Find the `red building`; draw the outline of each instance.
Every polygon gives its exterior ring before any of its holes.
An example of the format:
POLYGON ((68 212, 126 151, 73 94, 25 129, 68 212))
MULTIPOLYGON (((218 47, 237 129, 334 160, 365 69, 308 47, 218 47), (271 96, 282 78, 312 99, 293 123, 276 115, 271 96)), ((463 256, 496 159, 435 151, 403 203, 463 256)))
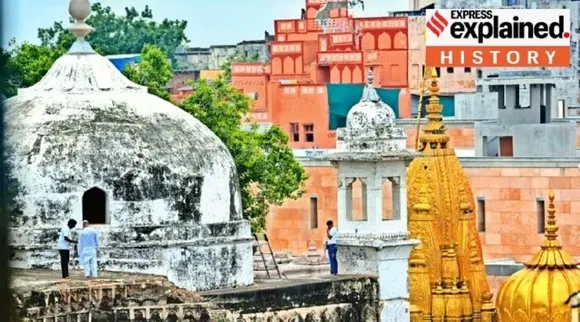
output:
MULTIPOLYGON (((408 40, 408 17, 396 17, 355 18, 350 15, 346 5, 346 0, 330 1, 324 0, 306 0, 306 13, 304 19, 275 20, 275 36, 270 48, 271 60, 268 64, 245 63, 232 64, 232 84, 254 98, 251 117, 255 122, 277 124, 288 133, 292 148, 335 148, 335 131, 329 128, 329 102, 327 84, 362 84, 366 82, 366 70, 372 67, 375 75, 375 86, 379 88, 403 89, 397 103, 400 116, 409 117, 411 108, 408 87, 408 69, 409 63, 408 40)), ((360 93, 355 93, 353 97, 360 97, 360 93)))

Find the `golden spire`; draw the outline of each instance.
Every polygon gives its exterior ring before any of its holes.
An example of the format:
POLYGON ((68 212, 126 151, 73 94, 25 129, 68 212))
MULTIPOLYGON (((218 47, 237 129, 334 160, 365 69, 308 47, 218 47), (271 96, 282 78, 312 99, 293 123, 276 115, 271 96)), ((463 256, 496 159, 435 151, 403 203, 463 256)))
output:
POLYGON ((440 103, 439 96, 439 88, 437 71, 433 67, 431 70, 431 77, 429 90, 430 94, 429 103, 426 108, 428 121, 424 129, 424 134, 421 135, 420 140, 423 145, 422 149, 432 149, 437 148, 437 144, 442 144, 441 148, 446 148, 446 143, 449 141, 443 121, 442 111, 443 107, 440 103))
POLYGON ((531 260, 524 264, 529 268, 574 268, 578 265, 570 256, 567 252, 562 250, 562 248, 557 239, 557 233, 559 229, 556 222, 555 211, 556 213, 554 202, 554 192, 550 189, 549 196, 549 205, 547 210, 548 214, 545 229, 545 239, 541 247, 541 250, 534 255, 531 260))

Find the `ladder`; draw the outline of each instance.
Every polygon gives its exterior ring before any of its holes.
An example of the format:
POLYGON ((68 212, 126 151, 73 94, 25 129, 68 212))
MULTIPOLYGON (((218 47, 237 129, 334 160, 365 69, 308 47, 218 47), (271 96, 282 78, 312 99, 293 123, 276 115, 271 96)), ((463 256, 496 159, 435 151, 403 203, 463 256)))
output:
POLYGON ((272 278, 266 260, 265 255, 270 255, 279 278, 282 279, 282 275, 280 272, 277 262, 266 234, 253 234, 256 241, 258 250, 262 259, 268 278, 272 278), (266 244, 268 249, 265 253, 262 248, 266 244))

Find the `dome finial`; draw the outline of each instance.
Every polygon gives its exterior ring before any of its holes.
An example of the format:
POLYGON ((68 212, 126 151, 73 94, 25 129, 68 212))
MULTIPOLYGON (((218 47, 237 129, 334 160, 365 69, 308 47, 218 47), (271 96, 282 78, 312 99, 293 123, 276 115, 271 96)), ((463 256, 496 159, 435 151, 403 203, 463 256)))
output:
POLYGON ((363 90, 363 94, 361 98, 360 102, 372 102, 377 103, 381 101, 381 99, 378 94, 374 88, 373 81, 374 83, 374 75, 372 67, 368 69, 367 78, 367 83, 364 89, 363 90))
POLYGON ((554 196, 554 190, 550 190, 549 195, 549 205, 547 211, 548 212, 547 221, 545 227, 545 237, 549 240, 554 240, 558 237, 557 232, 559 229, 556 223, 555 213, 556 211, 554 203, 555 194, 554 196))
POLYGON ((89 0, 71 0, 69 6, 69 13, 76 21, 69 29, 72 33, 76 35, 78 41, 84 41, 84 38, 94 29, 85 23, 85 21, 91 14, 91 4, 89 0))

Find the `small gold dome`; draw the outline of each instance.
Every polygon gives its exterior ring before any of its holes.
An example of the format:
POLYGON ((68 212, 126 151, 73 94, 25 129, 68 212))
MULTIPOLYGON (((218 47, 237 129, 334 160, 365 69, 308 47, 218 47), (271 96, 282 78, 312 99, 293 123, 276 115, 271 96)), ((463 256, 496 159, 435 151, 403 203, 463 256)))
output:
POLYGON ((566 302, 570 294, 580 289, 580 269, 578 265, 562 247, 557 240, 557 233, 558 229, 555 218, 554 193, 550 190, 548 213, 545 229, 545 239, 539 251, 525 264, 525 268, 509 277, 503 284, 498 293, 496 302, 501 322, 566 322, 571 320, 571 311, 566 302))

